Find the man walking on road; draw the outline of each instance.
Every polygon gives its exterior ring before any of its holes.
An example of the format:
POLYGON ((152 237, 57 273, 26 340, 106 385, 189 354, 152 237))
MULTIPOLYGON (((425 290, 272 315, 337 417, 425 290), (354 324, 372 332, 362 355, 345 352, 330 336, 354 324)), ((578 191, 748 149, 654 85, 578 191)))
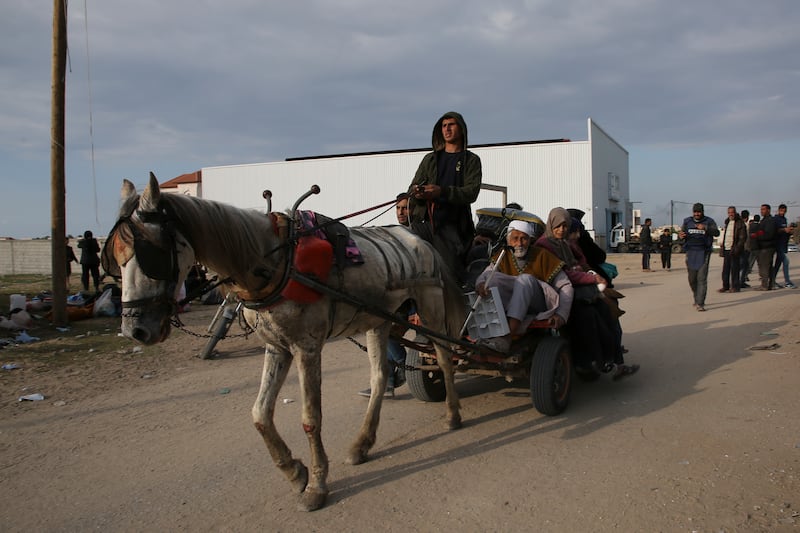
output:
POLYGON ((695 308, 699 311, 705 311, 705 301, 707 290, 707 283, 709 263, 713 247, 713 240, 720 232, 714 220, 704 215, 704 207, 702 203, 694 203, 693 208, 693 216, 686 218, 683 222, 679 235, 685 242, 684 246, 689 284, 693 294, 695 308))

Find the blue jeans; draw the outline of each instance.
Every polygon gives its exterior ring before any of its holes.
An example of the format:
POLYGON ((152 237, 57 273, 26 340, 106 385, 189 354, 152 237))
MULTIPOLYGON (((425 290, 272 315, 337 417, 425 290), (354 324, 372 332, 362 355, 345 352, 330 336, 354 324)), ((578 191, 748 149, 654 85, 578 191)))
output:
POLYGON ((772 273, 773 283, 776 281, 777 275, 780 271, 782 266, 785 284, 792 284, 792 283, 789 277, 789 259, 786 253, 782 250, 778 249, 776 253, 776 257, 775 262, 772 273))
POLYGON ((406 358, 406 350, 397 340, 390 338, 387 347, 387 357, 390 363, 389 374, 387 383, 387 387, 395 387, 395 375, 405 366, 406 358))

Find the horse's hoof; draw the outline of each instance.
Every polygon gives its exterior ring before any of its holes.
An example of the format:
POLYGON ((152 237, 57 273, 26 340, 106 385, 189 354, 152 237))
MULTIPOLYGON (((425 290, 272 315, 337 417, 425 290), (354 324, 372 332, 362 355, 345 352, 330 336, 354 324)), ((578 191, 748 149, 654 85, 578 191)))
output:
POLYGON ((307 489, 300 495, 298 503, 298 510, 307 512, 314 511, 324 506, 327 498, 327 492, 319 492, 312 489, 307 489))
POLYGON ((349 464, 354 465, 358 465, 363 463, 368 460, 368 456, 367 452, 358 448, 351 449, 351 451, 349 456, 346 461, 349 464))
POLYGON ((453 418, 449 420, 448 426, 449 430, 454 430, 461 429, 462 427, 462 421, 460 416, 458 416, 453 418))
POLYGON ((302 494, 305 490, 308 482, 308 470, 302 463, 298 461, 295 466, 295 476, 289 480, 291 484, 293 491, 297 492, 302 494))

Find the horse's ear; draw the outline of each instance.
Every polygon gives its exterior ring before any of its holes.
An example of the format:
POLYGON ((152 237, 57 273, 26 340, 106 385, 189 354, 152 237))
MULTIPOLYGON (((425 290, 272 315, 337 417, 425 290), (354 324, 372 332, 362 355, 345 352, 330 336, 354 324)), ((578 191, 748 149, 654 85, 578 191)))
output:
POLYGON ((135 207, 138 200, 138 195, 134 184, 129 179, 124 179, 121 191, 121 198, 120 217, 124 217, 129 216, 135 207))
POLYGON ((160 200, 160 188, 156 176, 150 171, 150 180, 140 199, 140 209, 143 211, 156 211, 160 200))

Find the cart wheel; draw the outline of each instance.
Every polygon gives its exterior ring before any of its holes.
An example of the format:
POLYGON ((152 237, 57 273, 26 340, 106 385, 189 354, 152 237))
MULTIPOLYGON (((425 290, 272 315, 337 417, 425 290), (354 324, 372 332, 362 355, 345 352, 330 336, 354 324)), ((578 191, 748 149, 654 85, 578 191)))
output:
MULTIPOLYGON (((445 400, 446 396, 446 392, 443 372, 439 371, 406 370, 406 376, 409 389, 413 396, 420 401, 429 402, 440 402, 445 400)), ((406 364, 413 367, 419 367, 422 362, 418 351, 407 347, 406 364)))
POLYGON ((550 416, 554 416, 563 412, 569 403, 572 381, 572 363, 567 341, 560 337, 548 337, 541 340, 535 350, 531 365, 530 384, 532 402, 534 406, 540 413, 550 416))

